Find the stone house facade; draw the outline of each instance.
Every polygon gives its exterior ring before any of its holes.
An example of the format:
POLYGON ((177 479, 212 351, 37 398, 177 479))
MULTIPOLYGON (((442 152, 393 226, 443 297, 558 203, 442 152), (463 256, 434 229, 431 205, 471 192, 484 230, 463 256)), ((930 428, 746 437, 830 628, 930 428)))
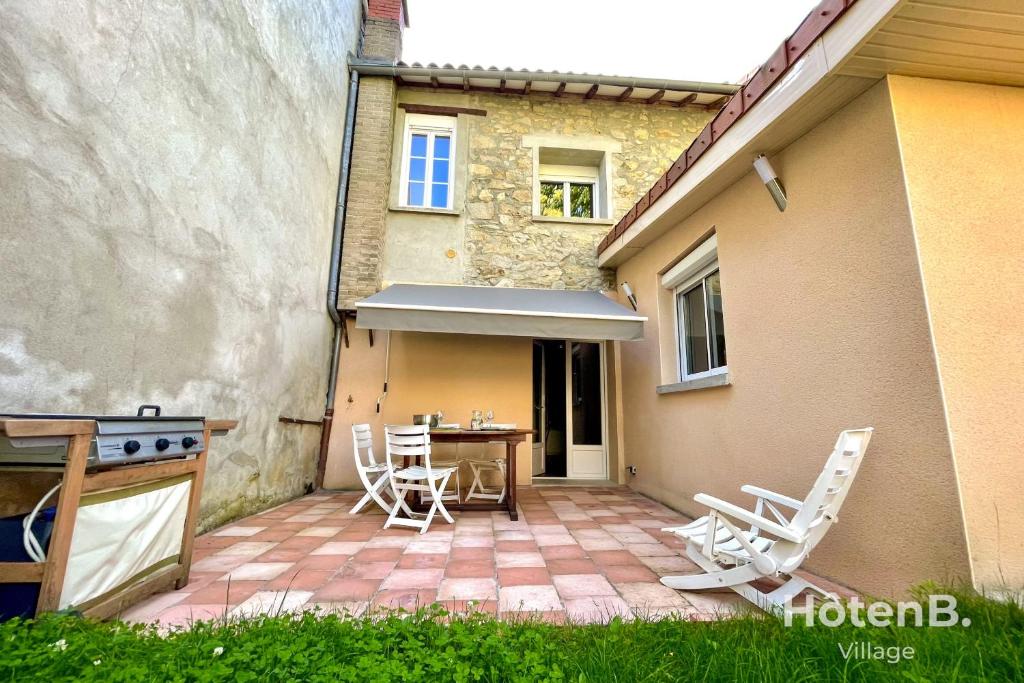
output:
POLYGON ((596 247, 610 226, 623 215, 692 140, 717 109, 706 104, 680 105, 599 99, 533 90, 530 94, 507 94, 425 87, 387 77, 363 77, 360 87, 342 270, 340 309, 352 309, 356 301, 390 284, 410 282, 589 290, 614 289, 612 271, 597 267, 596 247), (403 139, 414 117, 439 115, 451 118, 455 140, 451 207, 410 207, 402 195, 403 139), (579 161, 600 171, 604 204, 590 217, 554 217, 539 215, 537 203, 540 177, 548 167, 576 165, 546 163, 549 157, 557 161, 579 161))

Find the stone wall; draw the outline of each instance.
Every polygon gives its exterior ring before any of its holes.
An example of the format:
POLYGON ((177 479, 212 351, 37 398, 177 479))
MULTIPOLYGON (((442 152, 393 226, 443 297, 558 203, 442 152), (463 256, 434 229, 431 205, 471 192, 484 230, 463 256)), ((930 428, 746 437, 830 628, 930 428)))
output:
POLYGON ((201 512, 204 527, 300 494, 313 478, 320 432, 314 427, 281 424, 278 415, 315 419, 322 415, 332 329, 324 304, 347 83, 346 57, 359 40, 360 0, 155 3, 90 0, 10 0, 0 4, 0 368, 0 410, 127 413, 141 403, 159 403, 168 414, 200 414, 241 420, 237 431, 213 444, 201 512))
MULTIPOLYGON (((400 88, 397 101, 487 110, 485 116, 459 115, 458 145, 468 145, 468 171, 455 179, 465 187, 465 204, 458 219, 463 230, 462 277, 463 284, 596 290, 614 288, 613 273, 597 267, 596 247, 614 221, 630 208, 710 120, 713 112, 693 108, 586 100, 576 97, 555 98, 551 95, 509 96, 494 94, 435 92, 423 89, 400 88), (538 221, 533 218, 534 149, 528 139, 548 140, 556 147, 559 141, 610 150, 613 202, 612 215, 603 221, 538 221)), ((393 280, 417 281, 416 273, 386 268, 393 280)), ((388 234, 388 244, 402 245, 402 235, 388 234)), ((388 231, 402 230, 399 219, 389 221, 388 231)), ((392 182, 397 183, 397 167, 392 173, 392 182)))

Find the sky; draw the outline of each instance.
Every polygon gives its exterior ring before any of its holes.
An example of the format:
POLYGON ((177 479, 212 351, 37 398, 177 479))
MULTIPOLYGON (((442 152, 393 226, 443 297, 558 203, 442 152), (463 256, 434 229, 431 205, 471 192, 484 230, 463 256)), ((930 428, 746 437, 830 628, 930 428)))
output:
POLYGON ((408 0, 410 25, 403 37, 403 61, 459 64, 580 72, 714 82, 738 82, 768 58, 816 4, 816 0, 408 0))

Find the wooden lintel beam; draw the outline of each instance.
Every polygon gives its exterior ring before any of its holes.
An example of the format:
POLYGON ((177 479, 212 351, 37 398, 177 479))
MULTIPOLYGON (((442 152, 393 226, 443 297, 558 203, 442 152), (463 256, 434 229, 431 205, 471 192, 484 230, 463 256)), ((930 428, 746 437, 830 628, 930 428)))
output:
POLYGON ((566 82, 560 82, 557 87, 553 94, 556 97, 561 97, 565 90, 566 86, 566 82))
POLYGON ((677 107, 683 107, 692 103, 697 99, 697 93, 691 93, 678 101, 676 104, 677 107))
POLYGON ((617 96, 617 100, 621 102, 626 100, 630 97, 633 92, 634 88, 632 87, 627 87, 617 96))
POLYGON ((589 88, 586 94, 585 93, 584 99, 588 100, 594 97, 597 93, 599 86, 598 84, 593 84, 590 89, 589 88))
POLYGON ((663 98, 666 92, 663 88, 654 93, 646 99, 646 104, 650 105, 654 104, 663 98))

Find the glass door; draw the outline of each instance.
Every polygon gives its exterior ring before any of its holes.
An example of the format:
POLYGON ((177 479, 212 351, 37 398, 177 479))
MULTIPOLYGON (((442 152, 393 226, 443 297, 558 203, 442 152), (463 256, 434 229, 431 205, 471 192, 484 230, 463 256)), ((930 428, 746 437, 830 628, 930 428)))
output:
POLYGON ((605 408, 604 354, 603 345, 597 342, 574 342, 566 343, 567 401, 567 412, 570 423, 568 431, 571 435, 568 461, 567 476, 571 478, 607 479, 607 459, 605 443, 606 422, 605 408))

